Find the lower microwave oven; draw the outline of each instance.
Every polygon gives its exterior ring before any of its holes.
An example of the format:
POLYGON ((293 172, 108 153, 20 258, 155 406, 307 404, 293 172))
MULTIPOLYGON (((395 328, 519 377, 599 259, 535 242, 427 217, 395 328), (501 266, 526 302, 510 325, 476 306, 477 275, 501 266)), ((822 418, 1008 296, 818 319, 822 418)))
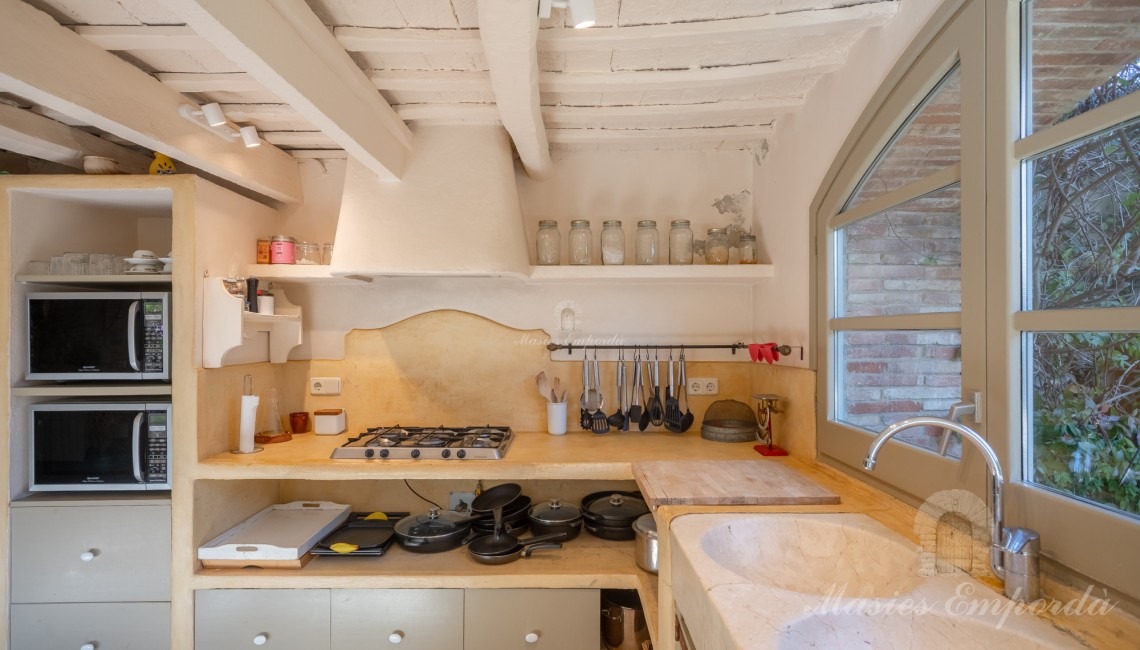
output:
POLYGON ((170 490, 171 438, 171 404, 167 401, 86 401, 68 400, 31 404, 29 418, 29 489, 34 492, 49 491, 119 491, 170 490))

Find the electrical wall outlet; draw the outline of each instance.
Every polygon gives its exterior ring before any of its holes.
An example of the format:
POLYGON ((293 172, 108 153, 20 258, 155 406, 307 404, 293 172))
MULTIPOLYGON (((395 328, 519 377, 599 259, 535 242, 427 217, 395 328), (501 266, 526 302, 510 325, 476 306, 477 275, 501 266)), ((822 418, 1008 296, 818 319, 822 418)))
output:
POLYGON ((687 379, 687 389, 689 395, 717 395, 719 392, 719 380, 716 378, 703 378, 693 377, 687 379))
POLYGON ((449 509, 458 512, 469 512, 471 509, 471 505, 475 497, 475 492, 449 492, 449 509))
POLYGON ((310 379, 310 395, 339 395, 341 392, 341 379, 337 377, 314 377, 310 379))

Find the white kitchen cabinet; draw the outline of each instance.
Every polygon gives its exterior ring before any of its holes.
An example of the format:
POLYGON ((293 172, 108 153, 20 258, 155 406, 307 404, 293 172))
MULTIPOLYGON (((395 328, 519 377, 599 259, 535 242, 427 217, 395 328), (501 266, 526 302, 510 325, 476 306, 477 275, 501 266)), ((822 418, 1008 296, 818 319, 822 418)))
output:
POLYGON ((165 602, 149 603, 72 603, 50 604, 13 604, 11 616, 11 650, 54 649, 81 650, 89 648, 95 650, 158 650, 170 647, 170 604, 165 602))
POLYGON ((32 505, 17 501, 11 511, 11 594, 13 603, 112 602, 170 601, 171 588, 171 507, 167 504, 141 505, 100 505, 97 501, 87 505, 32 505))
POLYGON ((465 592, 464 615, 464 650, 592 650, 600 647, 600 592, 592 589, 470 589, 465 592))
POLYGON ((391 648, 395 650, 431 650, 458 649, 463 647, 464 590, 460 589, 340 589, 332 591, 332 650, 358 650, 362 648, 391 648))
POLYGON ((328 650, 330 646, 330 591, 325 589, 220 589, 195 591, 195 618, 194 629, 195 647, 199 650, 234 650, 263 647, 269 650, 328 650))

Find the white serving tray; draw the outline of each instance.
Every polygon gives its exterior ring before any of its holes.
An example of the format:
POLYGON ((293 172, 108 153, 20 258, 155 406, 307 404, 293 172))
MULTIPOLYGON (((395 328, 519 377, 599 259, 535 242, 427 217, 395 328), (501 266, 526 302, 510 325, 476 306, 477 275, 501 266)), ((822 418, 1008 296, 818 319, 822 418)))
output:
POLYGON ((281 568, 286 567, 300 568, 305 563, 308 551, 320 540, 347 520, 351 506, 321 501, 298 501, 270 506, 202 546, 198 547, 198 558, 207 568, 252 566, 281 568))

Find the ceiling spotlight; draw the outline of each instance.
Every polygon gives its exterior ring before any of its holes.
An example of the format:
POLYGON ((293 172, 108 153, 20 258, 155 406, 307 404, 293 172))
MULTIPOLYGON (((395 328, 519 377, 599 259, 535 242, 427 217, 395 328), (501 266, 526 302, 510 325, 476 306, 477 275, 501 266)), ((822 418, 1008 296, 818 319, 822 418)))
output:
POLYGON ((551 14, 551 8, 569 9, 571 25, 575 28, 585 28, 593 26, 596 21, 596 12, 593 0, 539 0, 539 18, 549 18, 551 14))
POLYGON ((226 117, 223 112, 219 103, 210 103, 202 106, 201 111, 206 120, 209 125, 215 127, 224 125, 227 121, 226 117))
POLYGON ((258 132, 255 126, 244 126, 240 128, 240 134, 243 142, 246 147, 249 148, 260 146, 261 142, 258 132))

